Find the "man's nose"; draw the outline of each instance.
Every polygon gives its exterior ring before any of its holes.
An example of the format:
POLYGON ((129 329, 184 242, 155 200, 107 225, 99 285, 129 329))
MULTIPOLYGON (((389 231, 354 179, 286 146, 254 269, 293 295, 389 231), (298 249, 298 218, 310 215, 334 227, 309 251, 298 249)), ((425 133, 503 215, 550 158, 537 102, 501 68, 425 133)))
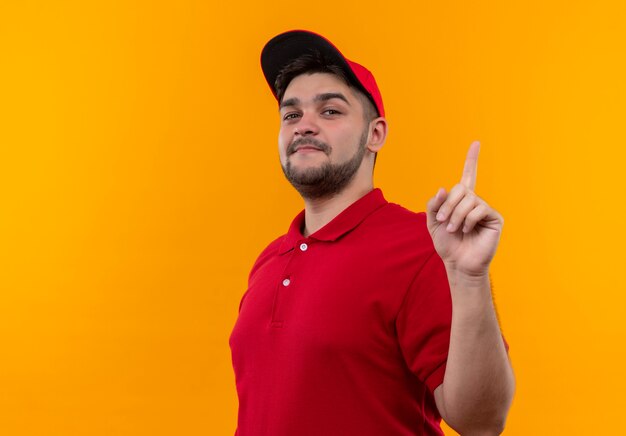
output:
POLYGON ((319 133, 319 127, 314 119, 314 115, 310 114, 303 114, 299 121, 295 127, 294 133, 297 135, 304 136, 311 135, 315 135, 319 133))

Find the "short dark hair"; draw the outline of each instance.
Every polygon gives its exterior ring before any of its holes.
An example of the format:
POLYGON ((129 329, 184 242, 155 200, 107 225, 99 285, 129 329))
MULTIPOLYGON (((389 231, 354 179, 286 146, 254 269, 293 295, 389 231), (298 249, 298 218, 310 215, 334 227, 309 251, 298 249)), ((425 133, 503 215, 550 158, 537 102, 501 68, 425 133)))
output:
POLYGON ((327 60, 325 56, 320 52, 316 50, 311 50, 310 52, 300 56, 284 66, 280 71, 275 81, 275 88, 278 101, 281 103, 286 90, 290 82, 298 76, 303 74, 326 73, 337 76, 353 90, 361 102, 364 110, 364 116, 366 123, 368 123, 379 116, 374 104, 368 96, 360 89, 350 82, 343 69, 339 66, 327 60))

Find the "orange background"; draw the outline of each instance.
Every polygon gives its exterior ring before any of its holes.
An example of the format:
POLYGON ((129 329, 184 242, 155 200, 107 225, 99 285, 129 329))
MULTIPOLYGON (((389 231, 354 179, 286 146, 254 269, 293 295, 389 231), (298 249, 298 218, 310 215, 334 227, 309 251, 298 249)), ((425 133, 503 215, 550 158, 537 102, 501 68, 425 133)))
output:
POLYGON ((518 387, 505 435, 555 435, 618 434, 623 410, 625 315, 624 245, 625 85, 626 2, 531 1, 521 3, 360 1, 308 3, 177 2, 133 1, 85 2, 64 0, 52 2, 2 2, 0 17, 0 435, 233 435, 236 423, 237 402, 228 341, 251 263, 270 240, 283 233, 303 204, 280 172, 276 142, 278 127, 277 107, 261 74, 258 58, 265 41, 291 27, 317 30, 375 73, 384 96, 391 136, 377 161, 375 181, 389 200, 420 211, 439 186, 451 187, 460 177, 466 149, 474 139, 482 141, 477 192, 505 216, 504 232, 492 272, 498 310, 516 371, 518 387))

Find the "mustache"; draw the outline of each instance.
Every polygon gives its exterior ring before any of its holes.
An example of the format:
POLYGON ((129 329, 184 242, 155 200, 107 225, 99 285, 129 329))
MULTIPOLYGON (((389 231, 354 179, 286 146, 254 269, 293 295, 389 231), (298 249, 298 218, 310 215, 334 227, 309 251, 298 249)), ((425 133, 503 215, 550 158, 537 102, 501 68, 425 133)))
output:
POLYGON ((296 148, 305 145, 311 145, 319 149, 328 155, 330 152, 330 147, 325 143, 314 138, 310 137, 303 137, 296 140, 289 145, 287 149, 287 155, 293 154, 296 150, 296 148))

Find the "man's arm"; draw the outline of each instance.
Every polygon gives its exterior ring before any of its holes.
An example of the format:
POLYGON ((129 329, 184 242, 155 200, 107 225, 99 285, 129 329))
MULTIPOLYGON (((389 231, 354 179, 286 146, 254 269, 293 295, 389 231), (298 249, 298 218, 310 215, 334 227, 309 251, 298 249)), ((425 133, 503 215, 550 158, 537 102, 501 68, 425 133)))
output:
POLYGON ((453 312, 449 352, 443 384, 434 390, 435 401, 442 417, 448 425, 463 435, 497 435, 503 431, 508 411, 514 394, 515 384, 513 373, 504 344, 494 309, 488 277, 482 278, 452 277, 448 273, 452 297, 453 312))
POLYGON ((452 319, 450 345, 443 383, 434 392, 436 403, 442 417, 449 425, 463 435, 490 435, 502 433, 515 388, 513 373, 505 348, 494 309, 489 279, 489 266, 498 245, 503 223, 502 216, 474 193, 479 144, 474 142, 469 149, 461 181, 447 193, 442 187, 428 203, 427 223, 435 248, 444 263, 449 281, 452 301, 452 319))

